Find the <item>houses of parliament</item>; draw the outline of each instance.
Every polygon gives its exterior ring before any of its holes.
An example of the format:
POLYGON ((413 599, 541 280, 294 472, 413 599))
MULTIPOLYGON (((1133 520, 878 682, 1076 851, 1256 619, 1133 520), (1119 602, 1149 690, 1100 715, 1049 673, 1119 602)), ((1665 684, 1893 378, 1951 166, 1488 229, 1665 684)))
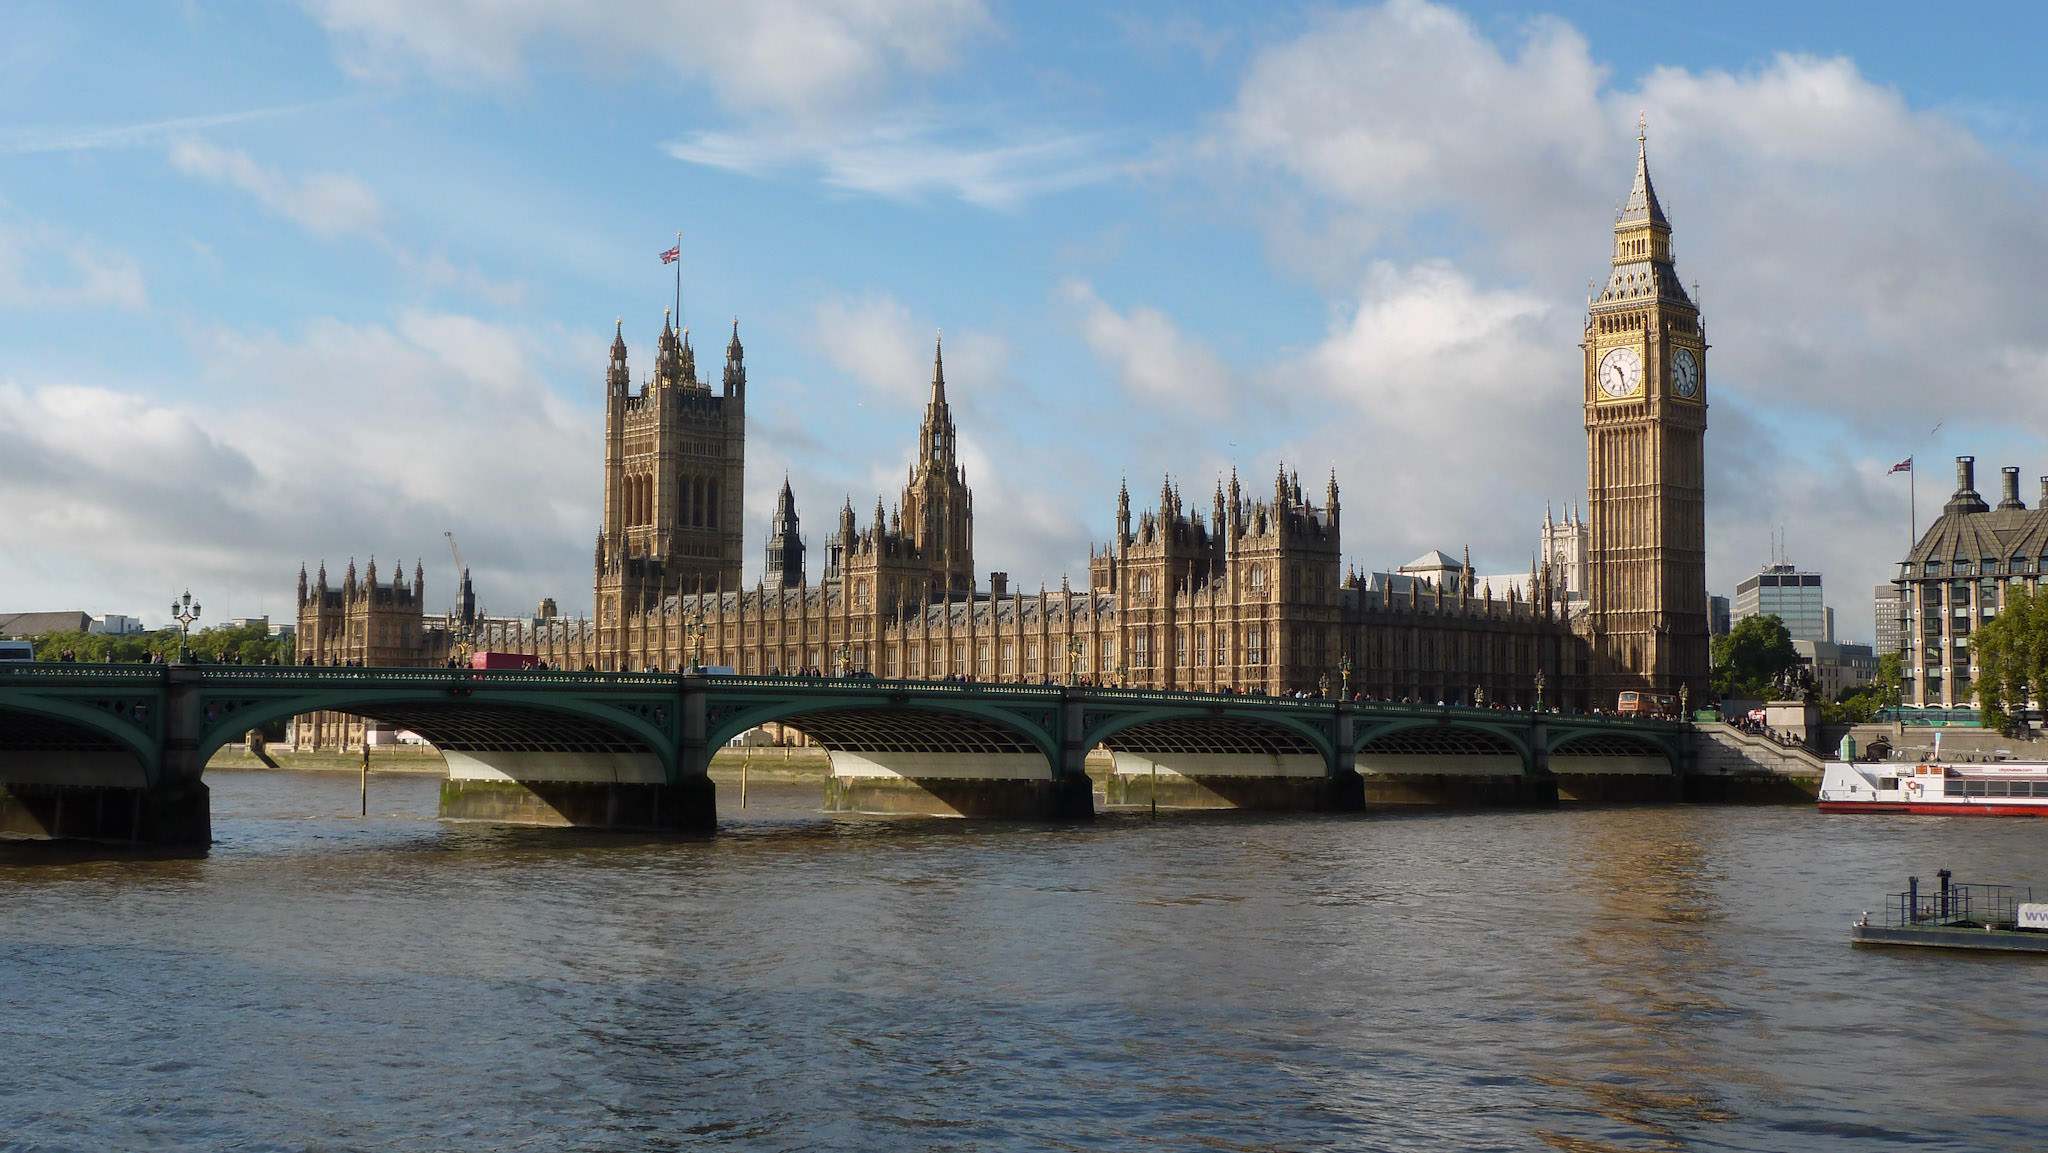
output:
POLYGON ((1569 596, 1547 554, 1500 596, 1468 576, 1408 577, 1346 571, 1341 562, 1342 499, 1334 473, 1316 493, 1283 467, 1259 483, 1231 475, 1201 507, 1170 480, 1145 499, 1120 489, 1108 538, 1090 552, 1086 587, 1026 590, 974 566, 974 500, 957 459, 957 431, 939 346, 907 480, 891 506, 840 507, 813 580, 792 490, 785 480, 772 519, 760 579, 742 582, 747 375, 736 321, 716 387, 700 376, 688 334, 664 322, 649 379, 634 387, 621 325, 605 371, 604 512, 593 542, 593 613, 567 619, 548 601, 534 618, 479 617, 466 571, 454 613, 427 615, 422 572, 381 585, 373 566, 359 581, 352 562, 340 586, 299 574, 299 659, 316 664, 436 665, 465 648, 533 654, 552 667, 605 670, 724 668, 740 675, 856 672, 886 678, 1095 683, 1168 690, 1338 694, 1465 703, 1611 708, 1619 689, 1705 695, 1708 660, 1704 539, 1705 336, 1698 309, 1677 280, 1669 223, 1654 191, 1640 133, 1635 179, 1615 223, 1610 278, 1589 302, 1582 347, 1588 474, 1586 550, 1572 565, 1583 594, 1569 596))

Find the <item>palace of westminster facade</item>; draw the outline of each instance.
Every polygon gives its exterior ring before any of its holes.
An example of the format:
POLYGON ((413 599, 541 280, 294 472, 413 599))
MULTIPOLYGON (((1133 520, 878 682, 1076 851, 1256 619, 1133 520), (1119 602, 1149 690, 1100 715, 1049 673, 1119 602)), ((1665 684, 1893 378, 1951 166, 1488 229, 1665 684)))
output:
POLYGON ((1583 555, 1572 560, 1584 597, 1569 598, 1549 555, 1503 597, 1470 581, 1406 579, 1344 571, 1340 559, 1341 496, 1333 474, 1317 502, 1284 468, 1255 493, 1233 474, 1198 512, 1169 480, 1148 508, 1119 491, 1113 536, 1090 555, 1087 589, 1016 590, 1001 572, 976 580, 972 496, 959 466, 941 350, 936 352, 913 468, 892 510, 878 502, 864 525, 849 499, 826 541, 822 577, 811 583, 789 484, 780 492, 760 580, 742 585, 746 370, 736 324, 717 389, 699 378, 688 336, 664 323, 651 380, 633 388, 622 334, 614 338, 606 377, 605 500, 594 552, 594 615, 564 619, 546 602, 536 618, 479 618, 465 571, 455 614, 426 615, 423 577, 357 580, 353 563, 339 588, 299 575, 299 659, 314 664, 437 665, 463 648, 531 653, 554 668, 624 670, 725 667, 740 675, 857 671, 884 678, 1080 682, 1190 691, 1345 692, 1383 699, 1533 704, 1542 680, 1547 704, 1611 708, 1618 689, 1704 694, 1709 663, 1704 558, 1705 337, 1699 314, 1672 267, 1669 229, 1640 148, 1632 189, 1616 222, 1610 281, 1590 302, 1584 334, 1584 410, 1588 441, 1588 513, 1583 555))

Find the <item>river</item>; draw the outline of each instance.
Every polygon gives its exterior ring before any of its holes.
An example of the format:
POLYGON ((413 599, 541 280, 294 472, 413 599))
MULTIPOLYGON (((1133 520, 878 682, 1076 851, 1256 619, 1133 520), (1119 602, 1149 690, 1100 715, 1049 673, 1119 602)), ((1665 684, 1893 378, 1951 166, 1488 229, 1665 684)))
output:
POLYGON ((1350 816, 1109 815, 1071 826, 819 814, 816 786, 755 785, 746 811, 722 788, 723 831, 696 840, 439 824, 432 777, 374 777, 367 820, 349 774, 212 773, 216 846, 202 858, 160 858, 15 844, 0 849, 0 1150, 1312 1150, 1986 1150, 2048 1147, 2048 960, 1851 949, 1848 924, 1913 873, 2048 884, 2048 822, 1823 816, 1807 808, 1689 806, 1350 816))

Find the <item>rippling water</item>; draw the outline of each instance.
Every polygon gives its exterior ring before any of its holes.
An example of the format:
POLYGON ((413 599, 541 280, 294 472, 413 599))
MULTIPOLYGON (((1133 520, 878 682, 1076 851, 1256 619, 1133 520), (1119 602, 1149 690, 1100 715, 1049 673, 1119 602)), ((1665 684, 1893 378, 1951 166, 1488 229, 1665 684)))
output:
POLYGON ((2048 822, 1821 816, 1806 808, 1674 807, 1349 817, 1111 816, 1072 826, 824 816, 814 787, 754 787, 744 813, 727 793, 721 834, 694 840, 439 825, 432 778, 376 778, 366 821, 349 775, 214 774, 216 848, 203 859, 92 858, 40 846, 0 846, 0 1150, 821 1149, 2030 1149, 2048 1146, 2048 960, 1851 950, 1847 923, 1913 873, 1949 866, 1964 880, 2048 882, 2048 822))

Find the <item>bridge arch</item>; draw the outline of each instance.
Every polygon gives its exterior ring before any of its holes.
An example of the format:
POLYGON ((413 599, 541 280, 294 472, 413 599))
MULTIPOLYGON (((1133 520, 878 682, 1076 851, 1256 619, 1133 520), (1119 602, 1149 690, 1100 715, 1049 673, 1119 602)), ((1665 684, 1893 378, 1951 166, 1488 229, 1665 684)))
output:
POLYGON ((416 733, 440 752, 506 752, 644 753, 656 756, 671 779, 677 770, 675 701, 648 711, 647 715, 560 692, 509 691, 480 686, 468 689, 457 682, 420 687, 375 689, 341 687, 251 700, 227 700, 210 694, 196 754, 202 763, 241 733, 295 716, 322 711, 338 712, 393 724, 416 733))
POLYGON ((134 760, 133 770, 145 782, 154 782, 161 771, 161 693, 140 692, 132 695, 110 694, 115 700, 97 701, 31 694, 6 694, 0 697, 0 747, 13 752, 41 751, 131 756, 134 760))
POLYGON ((1131 751, 1196 753, 1249 752, 1268 754, 1316 753, 1329 762, 1333 745, 1326 730, 1275 709, 1244 710, 1221 705, 1192 707, 1183 705, 1101 713, 1090 717, 1080 740, 1083 748, 1129 746, 1131 751))
POLYGON ((1498 756, 1512 754, 1519 759, 1525 772, 1535 772, 1535 756, 1530 740, 1511 726, 1479 722, 1452 716, 1432 716, 1373 722, 1361 716, 1355 726, 1355 750, 1360 757, 1376 752, 1388 755, 1415 756, 1498 756))
POLYGON ((1680 770, 1677 754, 1665 742, 1647 734, 1629 732, 1618 728, 1604 728, 1595 731, 1568 730, 1552 737, 1548 753, 1554 767, 1560 762, 1582 757, 1596 757, 1612 759, 1655 759, 1661 761, 1672 773, 1680 770))
POLYGON ((1049 701, 1037 717, 968 694, 946 695, 885 691, 849 696, 842 689, 829 695, 807 693, 775 699, 753 699, 725 708, 714 705, 706 733, 707 750, 713 752, 747 731, 769 723, 787 724, 806 733, 828 750, 863 752, 954 753, 960 754, 1033 752, 1045 756, 1050 773, 1058 766, 1057 701, 1049 701), (927 722, 936 714, 952 722, 936 732, 927 722))

